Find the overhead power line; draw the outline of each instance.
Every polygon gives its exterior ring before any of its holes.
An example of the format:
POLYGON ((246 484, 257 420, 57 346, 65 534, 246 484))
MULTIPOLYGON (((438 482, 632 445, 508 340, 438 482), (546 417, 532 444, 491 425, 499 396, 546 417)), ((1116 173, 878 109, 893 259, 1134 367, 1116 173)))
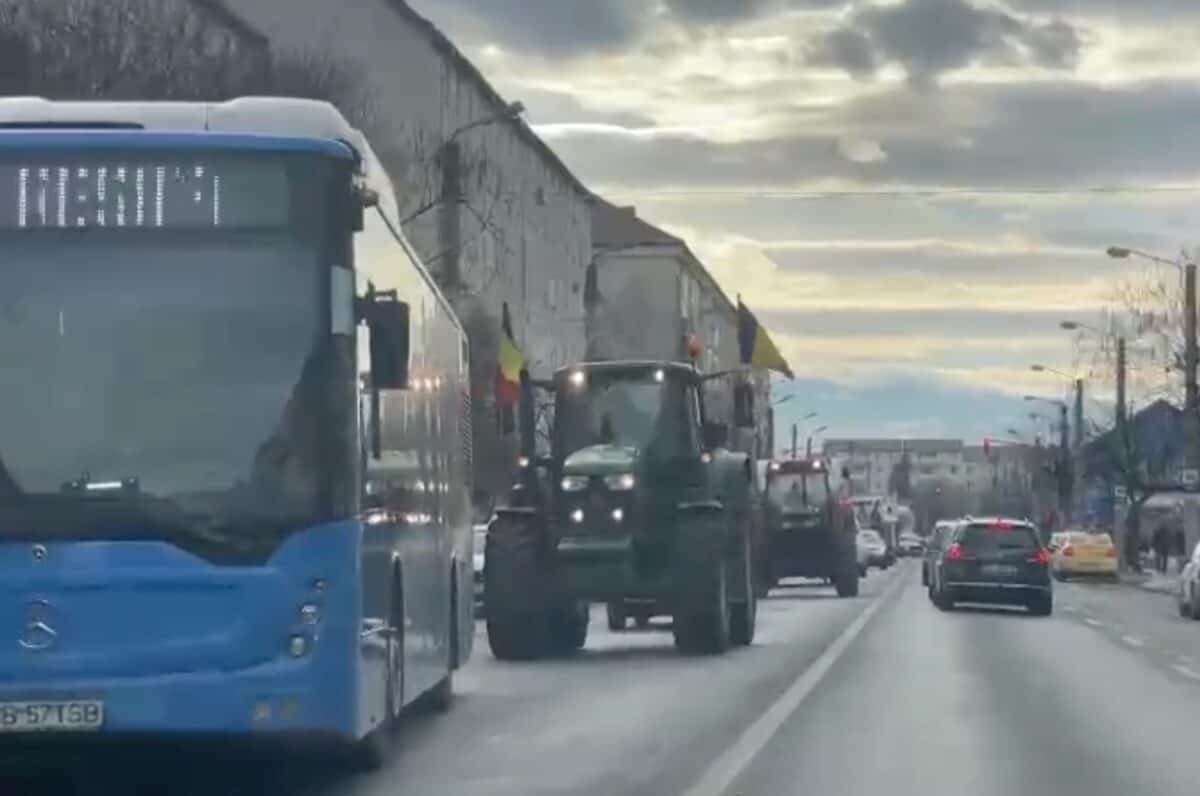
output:
POLYGON ((693 198, 712 197, 782 199, 894 198, 926 198, 992 196, 1032 197, 1039 196, 1128 195, 1151 194, 1189 194, 1200 193, 1200 185, 1194 186, 1087 186, 1071 188, 972 188, 849 190, 731 189, 652 189, 608 190, 605 194, 615 196, 635 196, 647 198, 693 198))

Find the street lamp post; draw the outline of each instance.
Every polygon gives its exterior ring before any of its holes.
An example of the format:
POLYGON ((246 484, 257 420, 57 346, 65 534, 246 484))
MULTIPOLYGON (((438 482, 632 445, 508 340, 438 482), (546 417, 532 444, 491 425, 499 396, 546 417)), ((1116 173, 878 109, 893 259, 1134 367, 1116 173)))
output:
POLYGON ((1176 268, 1184 273, 1184 327, 1185 345, 1184 368, 1185 392, 1184 421, 1185 445, 1185 466, 1190 470, 1200 470, 1200 387, 1197 382, 1197 368, 1200 361, 1200 347, 1197 340, 1197 295, 1196 264, 1191 262, 1184 264, 1128 247, 1111 246, 1105 251, 1110 258, 1127 259, 1132 256, 1176 268))
POLYGON ((1059 513, 1066 515, 1070 513, 1072 484, 1068 476, 1070 469, 1070 461, 1068 449, 1069 430, 1068 411, 1068 406, 1065 401, 1037 396, 1026 395, 1023 400, 1042 402, 1058 406, 1060 417, 1059 429, 1060 435, 1058 462, 1055 474, 1056 489, 1059 503, 1059 513))
POLYGON ((791 458, 796 459, 798 455, 799 424, 815 418, 818 413, 814 411, 810 411, 800 419, 798 423, 793 423, 791 430, 791 458))
POLYGON ((811 460, 812 458, 812 447, 813 437, 828 430, 828 425, 823 425, 811 431, 808 436, 806 442, 806 459, 811 460))

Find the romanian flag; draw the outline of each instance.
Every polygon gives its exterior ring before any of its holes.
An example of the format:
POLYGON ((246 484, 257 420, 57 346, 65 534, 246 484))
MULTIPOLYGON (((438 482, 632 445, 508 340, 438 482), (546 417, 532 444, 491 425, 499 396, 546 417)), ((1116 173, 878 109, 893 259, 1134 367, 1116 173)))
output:
POLYGON ((502 409, 511 408, 518 402, 521 371, 525 368, 525 359, 514 339, 509 308, 506 302, 502 309, 502 325, 497 357, 497 367, 495 389, 497 407, 502 409))
POLYGON ((793 379, 794 375, 785 359, 776 346, 765 329, 761 326, 754 315, 738 298, 738 340, 742 364, 758 369, 773 370, 793 379))

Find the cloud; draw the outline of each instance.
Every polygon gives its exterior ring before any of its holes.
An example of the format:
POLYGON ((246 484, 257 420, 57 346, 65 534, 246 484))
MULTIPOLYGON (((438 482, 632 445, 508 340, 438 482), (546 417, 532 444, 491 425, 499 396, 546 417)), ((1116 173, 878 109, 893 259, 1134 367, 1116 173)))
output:
POLYGON ((1167 21, 1182 21, 1200 19, 1200 4, 1186 0, 1092 0, 1006 0, 1006 4, 1015 10, 1037 13, 1053 13, 1075 18, 1128 20, 1143 24, 1167 21))
POLYGON ((774 0, 666 0, 667 7, 675 16, 688 22, 705 23, 723 23, 756 17, 768 7, 778 5, 774 0))
POLYGON ((506 48, 531 49, 540 54, 561 58, 569 58, 602 51, 613 51, 629 45, 641 36, 649 16, 649 4, 639 0, 587 0, 583 2, 567 2, 563 0, 416 0, 413 4, 420 12, 458 36, 465 36, 480 43, 501 42, 506 48))
POLYGON ((712 25, 723 25, 771 16, 781 11, 796 9, 805 10, 818 10, 838 8, 847 4, 849 0, 665 0, 666 6, 675 18, 687 24, 712 25))
POLYGON ((816 62, 837 65, 856 77, 871 73, 882 63, 893 62, 903 66, 911 82, 923 86, 931 85, 944 73, 965 67, 979 61, 1008 64, 1026 64, 1055 69, 1072 69, 1079 58, 1082 43, 1075 29, 1061 19, 1042 24, 992 7, 983 7, 964 0, 907 0, 895 5, 865 7, 853 15, 846 26, 829 33, 809 52, 816 62))
MULTIPOLYGON (((1200 183, 1199 27, 1161 21, 1200 19, 1200 3, 1163 0, 686 0, 418 0, 468 52, 487 52, 478 63, 506 96, 524 100, 540 133, 588 186, 686 239, 730 295, 743 294, 804 378, 786 410, 817 409, 838 435, 904 433, 976 437, 1026 423, 1022 393, 1055 394, 1061 380, 1029 372, 1033 360, 1071 371, 1070 337, 1056 326, 1065 317, 1092 322, 1130 265, 1103 257, 1104 247, 1118 243, 1170 255, 1200 230, 1200 207, 1190 193, 1040 193, 1044 190, 1200 183)), ((1111 394, 1098 359, 1093 391, 1111 394)))
POLYGON ((870 38, 862 31, 846 28, 839 28, 828 33, 809 44, 808 57, 809 62, 815 65, 826 65, 840 67, 855 77, 862 78, 874 75, 880 64, 870 38))
POLYGON ((887 155, 878 141, 845 137, 837 140, 838 153, 847 160, 856 163, 876 163, 887 159, 887 155))
POLYGON ((582 99, 570 93, 525 87, 518 92, 521 100, 527 109, 527 118, 536 125, 559 124, 566 123, 607 125, 611 127, 636 129, 653 127, 655 123, 650 117, 632 112, 595 109, 586 105, 582 99))
POLYGON ((703 188, 744 190, 751 196, 769 188, 905 186, 1021 189, 1195 181, 1200 178, 1200 111, 1200 85, 1191 80, 1171 80, 1108 88, 1069 81, 1026 84, 952 84, 933 95, 915 93, 902 86, 885 87, 797 117, 791 131, 752 140, 720 141, 698 136, 635 137, 589 132, 557 138, 555 145, 567 162, 601 191, 630 193, 642 188, 660 190, 703 188), (847 138, 879 142, 888 157, 883 161, 864 163, 846 160, 837 143, 847 138))

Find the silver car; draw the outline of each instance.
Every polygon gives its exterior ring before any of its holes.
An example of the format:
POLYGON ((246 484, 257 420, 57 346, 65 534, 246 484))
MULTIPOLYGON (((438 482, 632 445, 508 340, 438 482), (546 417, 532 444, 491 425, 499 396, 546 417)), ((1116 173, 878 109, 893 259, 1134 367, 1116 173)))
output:
POLYGON ((883 569, 888 568, 887 553, 887 546, 882 537, 877 531, 869 529, 858 530, 856 541, 860 571, 866 567, 874 566, 883 569))

